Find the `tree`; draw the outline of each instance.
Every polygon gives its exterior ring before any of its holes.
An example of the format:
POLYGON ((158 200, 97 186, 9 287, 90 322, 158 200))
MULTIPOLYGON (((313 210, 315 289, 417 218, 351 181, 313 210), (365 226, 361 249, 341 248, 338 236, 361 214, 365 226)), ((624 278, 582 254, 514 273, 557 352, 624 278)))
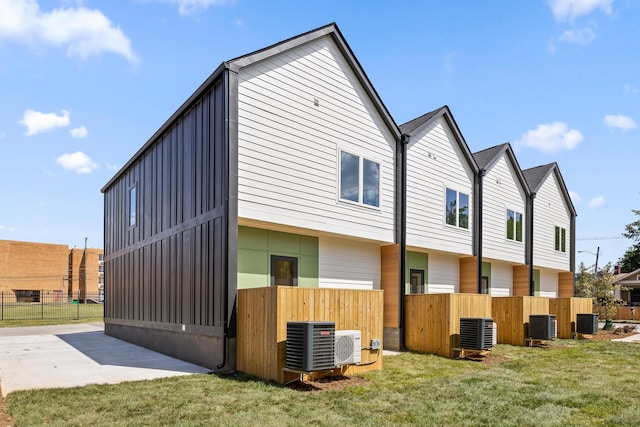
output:
POLYGON ((620 258, 618 262, 620 267, 620 271, 624 273, 632 272, 640 267, 640 243, 638 243, 628 248, 622 258, 620 258))
POLYGON ((600 318, 606 320, 612 319, 616 312, 615 304, 621 302, 615 296, 615 291, 619 289, 619 285, 613 285, 613 279, 612 266, 610 263, 599 270, 596 274, 589 272, 584 263, 580 263, 576 279, 576 296, 588 298, 592 298, 595 312, 598 312, 600 318))
MULTIPOLYGON (((640 243, 640 219, 636 220, 625 226, 625 231, 622 235, 635 241, 636 243, 640 243)), ((640 210, 631 210, 636 216, 640 217, 640 210)))
MULTIPOLYGON (((633 240, 635 244, 628 248, 623 257, 619 259, 619 263, 621 272, 630 272, 640 268, 640 219, 638 219, 625 226, 625 231, 622 236, 633 240)), ((640 217, 640 210, 631 210, 635 215, 640 217)))

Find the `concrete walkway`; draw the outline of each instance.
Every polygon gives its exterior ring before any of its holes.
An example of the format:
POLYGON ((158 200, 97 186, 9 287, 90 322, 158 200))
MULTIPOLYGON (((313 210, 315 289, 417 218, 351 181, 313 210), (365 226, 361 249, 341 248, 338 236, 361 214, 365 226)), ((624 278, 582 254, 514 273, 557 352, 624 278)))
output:
POLYGON ((104 334, 104 324, 91 324, 64 325, 12 328, 0 328, 0 384, 3 396, 17 390, 81 386, 90 384, 117 383, 127 381, 147 380, 165 377, 210 372, 209 369, 173 358, 117 339, 104 334))

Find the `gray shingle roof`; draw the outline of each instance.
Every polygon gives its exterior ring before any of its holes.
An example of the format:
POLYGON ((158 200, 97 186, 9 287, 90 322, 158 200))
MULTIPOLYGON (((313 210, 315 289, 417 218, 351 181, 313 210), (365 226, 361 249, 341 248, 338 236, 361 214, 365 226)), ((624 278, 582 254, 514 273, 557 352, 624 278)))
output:
POLYGON ((523 170, 523 174, 533 192, 537 192, 540 187, 548 175, 557 165, 555 162, 549 164, 537 166, 529 169, 523 170))
POLYGON ((448 109, 447 105, 439 108, 400 125, 400 129, 403 134, 407 134, 409 135, 419 127, 423 124, 427 122, 435 116, 443 111, 448 109))
POLYGON ((506 150, 508 149, 510 143, 505 143, 492 147, 482 150, 472 154, 477 163, 480 169, 486 169, 488 165, 489 165, 506 150))

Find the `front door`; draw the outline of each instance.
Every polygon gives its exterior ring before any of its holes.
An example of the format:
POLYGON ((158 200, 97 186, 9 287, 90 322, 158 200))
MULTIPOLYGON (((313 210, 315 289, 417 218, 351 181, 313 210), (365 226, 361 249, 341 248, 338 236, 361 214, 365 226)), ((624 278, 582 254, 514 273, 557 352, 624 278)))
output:
POLYGON ((271 255, 271 286, 298 286, 298 258, 294 257, 271 255))
POLYGON ((424 294, 424 277, 425 271, 417 269, 410 269, 410 294, 424 294))

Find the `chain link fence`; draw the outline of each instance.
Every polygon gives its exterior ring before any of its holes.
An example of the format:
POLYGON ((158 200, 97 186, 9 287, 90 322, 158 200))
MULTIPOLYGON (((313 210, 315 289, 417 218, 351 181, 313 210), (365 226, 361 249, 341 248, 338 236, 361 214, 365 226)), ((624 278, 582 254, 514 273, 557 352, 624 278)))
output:
POLYGON ((104 317, 104 299, 102 294, 93 294, 77 292, 73 295, 65 295, 59 291, 9 291, 0 291, 0 320, 32 320, 65 319, 100 318, 104 317))

